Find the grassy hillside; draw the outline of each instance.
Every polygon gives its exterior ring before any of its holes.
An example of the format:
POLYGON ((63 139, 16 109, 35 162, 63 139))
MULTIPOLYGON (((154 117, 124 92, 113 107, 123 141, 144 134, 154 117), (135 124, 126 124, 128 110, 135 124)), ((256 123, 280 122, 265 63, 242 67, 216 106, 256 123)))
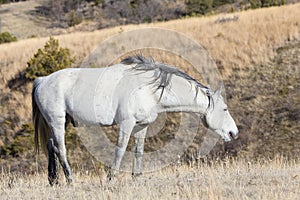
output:
MULTIPOLYGON (((122 32, 144 27, 159 27, 181 32, 185 34, 204 46, 212 57, 217 63, 225 82, 229 107, 241 131, 239 141, 227 144, 221 144, 222 148, 215 151, 228 152, 232 155, 255 157, 273 156, 277 154, 282 154, 294 157, 299 154, 299 149, 295 148, 299 145, 299 71, 300 23, 299 19, 300 13, 300 4, 255 10, 197 18, 190 18, 161 23, 131 25, 90 32, 77 32, 56 36, 62 46, 70 49, 72 55, 77 57, 77 66, 101 42, 111 36, 122 32), (224 23, 221 19, 227 19, 224 23)), ((11 82, 26 68, 26 63, 34 54, 49 39, 41 37, 21 40, 13 43, 0 45, 0 145, 1 151, 8 145, 20 144, 24 145, 24 141, 15 141, 18 135, 27 135, 22 130, 22 125, 30 121, 31 115, 31 83, 11 82)), ((12 160, 16 169, 20 166, 36 167, 30 163, 33 159, 31 145, 25 155, 6 156, 2 157, 0 165, 9 164, 12 160)), ((79 155, 76 160, 70 153, 70 160, 76 163, 80 159, 79 155)), ((81 147, 77 147, 76 153, 80 152, 81 147)), ((184 70, 186 66, 179 66, 184 70)))

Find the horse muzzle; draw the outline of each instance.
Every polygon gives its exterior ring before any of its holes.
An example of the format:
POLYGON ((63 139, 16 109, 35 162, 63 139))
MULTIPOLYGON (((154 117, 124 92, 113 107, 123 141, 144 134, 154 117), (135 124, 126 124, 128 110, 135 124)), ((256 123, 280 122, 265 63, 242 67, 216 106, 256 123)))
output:
POLYGON ((230 138, 233 139, 238 139, 238 131, 230 131, 229 134, 230 138))

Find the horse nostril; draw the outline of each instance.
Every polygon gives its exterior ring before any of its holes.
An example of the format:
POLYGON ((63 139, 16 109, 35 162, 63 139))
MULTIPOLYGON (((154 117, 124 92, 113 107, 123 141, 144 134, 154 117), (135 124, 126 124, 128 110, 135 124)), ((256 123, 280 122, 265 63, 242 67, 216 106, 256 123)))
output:
POLYGON ((235 133, 231 131, 230 130, 229 134, 232 139, 237 139, 238 137, 238 133, 235 133))
POLYGON ((229 135, 232 140, 233 138, 233 134, 230 130, 229 135))

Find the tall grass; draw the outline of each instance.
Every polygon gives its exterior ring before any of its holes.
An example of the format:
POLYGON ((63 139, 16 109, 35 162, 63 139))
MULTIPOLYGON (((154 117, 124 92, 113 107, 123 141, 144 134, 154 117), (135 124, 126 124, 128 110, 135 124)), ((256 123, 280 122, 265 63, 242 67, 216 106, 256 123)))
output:
POLYGON ((129 174, 121 174, 114 182, 107 182, 104 177, 100 183, 98 177, 95 172, 80 171, 76 172, 74 176, 74 182, 69 186, 62 180, 60 184, 53 187, 48 186, 47 177, 46 173, 37 173, 34 175, 14 174, 7 172, 0 173, 0 198, 3 199, 105 199, 240 199, 298 199, 300 195, 299 185, 300 187, 300 164, 299 160, 288 161, 281 157, 272 160, 268 160, 252 163, 242 160, 215 161, 212 163, 199 163, 191 166, 183 165, 179 165, 170 166, 160 171, 142 175, 136 179, 132 179, 129 174))

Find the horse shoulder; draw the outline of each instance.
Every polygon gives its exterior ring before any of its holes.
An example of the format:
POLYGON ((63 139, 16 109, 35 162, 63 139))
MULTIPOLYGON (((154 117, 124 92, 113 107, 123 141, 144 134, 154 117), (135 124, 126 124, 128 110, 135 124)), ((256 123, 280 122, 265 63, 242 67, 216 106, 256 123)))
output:
POLYGON ((130 99, 132 100, 129 102, 131 111, 133 114, 137 122, 147 124, 152 122, 156 119, 158 114, 158 110, 157 108, 158 106, 156 96, 154 96, 153 91, 148 87, 141 87, 134 95, 135 97, 130 99))

